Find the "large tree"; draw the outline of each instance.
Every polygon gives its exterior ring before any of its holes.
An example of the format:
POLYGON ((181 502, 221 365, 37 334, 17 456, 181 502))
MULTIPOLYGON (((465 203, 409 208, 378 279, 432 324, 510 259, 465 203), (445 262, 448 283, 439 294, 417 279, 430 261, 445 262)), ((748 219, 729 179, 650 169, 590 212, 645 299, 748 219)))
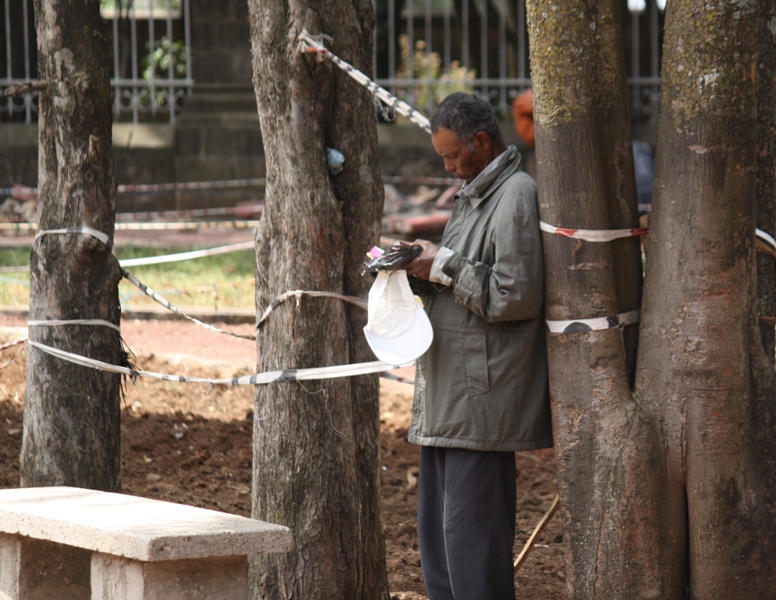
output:
MULTIPOLYGON (((109 247, 114 229, 116 185, 111 144, 111 99, 109 65, 97 0, 36 0, 34 4, 38 46, 38 78, 48 84, 39 97, 39 179, 40 231, 31 251, 30 321, 97 319, 119 325, 118 285, 122 273, 109 247), (108 244, 89 234, 89 228, 106 235, 108 244)), ((22 486, 68 485, 113 491, 120 489, 120 376, 66 363, 31 346, 28 361, 21 471, 22 486)), ((44 325, 30 326, 30 341, 120 365, 121 345, 119 332, 105 325, 70 323, 56 326, 44 325)))
MULTIPOLYGON (((776 235, 776 2, 761 1, 762 15, 760 19, 759 40, 759 52, 757 68, 757 117, 758 123, 757 182, 757 227, 772 235, 776 235)), ((776 347, 776 256, 770 252, 757 253, 758 280, 757 284, 760 318, 760 327, 764 348, 770 361, 774 363, 776 347)))
MULTIPOLYGON (((557 227, 594 230, 627 229, 639 226, 626 92, 619 0, 596 2, 580 0, 561 3, 535 1, 528 4, 534 89, 540 212, 543 220, 557 227)), ((588 331, 549 334, 550 383, 559 488, 564 507, 564 535, 567 551, 567 580, 572 598, 620 597, 614 591, 629 586, 636 590, 648 587, 649 569, 641 568, 634 574, 629 548, 641 531, 629 527, 635 502, 641 502, 633 487, 638 484, 645 443, 636 443, 644 427, 628 386, 634 369, 637 325, 630 324, 624 331, 617 327, 588 331)), ((638 238, 625 238, 603 244, 552 235, 544 237, 546 280, 546 318, 553 321, 606 318, 638 310, 641 300, 641 264, 638 238)))
MULTIPOLYGON (((668 3, 655 188, 635 389, 629 390, 625 355, 618 329, 550 335, 551 389, 570 594, 574 598, 682 598, 689 587, 693 599, 768 597, 776 587, 776 509, 773 476, 776 454, 774 374, 762 347, 758 325, 754 243, 758 164, 773 165, 772 87, 759 93, 762 122, 758 160, 757 72, 772 78, 773 2, 676 0, 668 3)), ((618 128, 627 129, 616 13, 619 1, 529 2, 541 213, 544 220, 563 227, 595 229, 631 228, 634 210, 628 161, 620 158, 625 140, 618 128)), ((633 307, 624 285, 636 290, 630 241, 595 244, 546 237, 548 320, 575 319, 615 315, 633 307)), ((766 204, 774 201, 766 179, 758 186, 766 204)))
MULTIPOLYGON (((280 293, 289 290, 324 290, 364 296, 370 283, 360 275, 365 253, 378 239, 383 187, 378 169, 375 115, 371 95, 330 64, 297 52, 301 30, 331 36, 330 49, 364 73, 371 70, 374 17, 370 0, 336 0, 323 4, 307 1, 249 0, 255 88, 267 162, 267 185, 265 207, 256 239, 257 261, 257 307, 260 311, 280 293), (327 169, 326 147, 336 148, 345 155, 344 171, 335 175, 327 169)), ((253 517, 289 526, 295 534, 296 548, 291 554, 263 558, 258 566, 258 594, 260 598, 384 599, 388 596, 379 490, 378 438, 379 434, 378 381, 376 375, 357 378, 274 385, 257 389, 254 422, 253 517)), ((258 331, 258 370, 316 367, 374 360, 363 337, 364 312, 338 300, 303 298, 298 304, 288 303, 279 307, 258 331)))
POLYGON ((680 595, 688 582, 694 600, 770 596, 776 588, 776 511, 773 476, 776 453, 774 373, 762 347, 758 325, 754 242, 757 180, 757 78, 761 19, 768 2, 673 0, 667 9, 654 207, 652 215, 637 384, 638 402, 658 417, 667 483, 654 490, 665 509, 657 530, 668 548, 660 565, 663 595, 680 595))

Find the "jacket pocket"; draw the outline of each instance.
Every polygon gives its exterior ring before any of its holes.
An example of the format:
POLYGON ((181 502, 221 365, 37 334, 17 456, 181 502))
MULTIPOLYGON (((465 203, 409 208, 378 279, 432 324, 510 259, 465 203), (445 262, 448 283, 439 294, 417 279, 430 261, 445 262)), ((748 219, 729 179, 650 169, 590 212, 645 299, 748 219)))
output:
POLYGON ((462 346, 465 352, 464 359, 464 364, 466 376, 467 394, 471 396, 482 394, 489 390, 489 379, 487 345, 487 340, 484 332, 476 331, 461 334, 462 340, 462 346))

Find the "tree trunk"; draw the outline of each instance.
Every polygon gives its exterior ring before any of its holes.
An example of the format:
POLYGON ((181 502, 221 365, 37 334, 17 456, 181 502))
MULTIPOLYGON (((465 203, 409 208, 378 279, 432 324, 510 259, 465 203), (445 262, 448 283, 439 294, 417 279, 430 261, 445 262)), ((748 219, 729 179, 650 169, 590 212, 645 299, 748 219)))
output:
MULTIPOLYGON (((772 236, 776 236, 776 3, 768 0, 760 0, 762 14, 759 20, 759 52, 757 78, 758 153, 757 160, 757 227, 772 236)), ((771 363, 775 361, 776 340, 776 257, 761 253, 757 254, 757 285, 760 320, 760 330, 765 351, 771 363)))
MULTIPOLYGON (((40 79, 48 82, 48 89, 40 95, 39 124, 39 195, 41 232, 70 228, 89 227, 113 237, 115 212, 115 181, 111 141, 111 101, 108 63, 97 0, 87 2, 72 0, 35 0, 40 79)), ((120 376, 72 365, 32 347, 29 351, 20 482, 23 486, 68 485, 113 491, 120 489, 120 376)), ((108 246, 86 233, 48 234, 36 239, 31 254, 30 320, 100 319, 119 325, 118 285, 122 273, 108 246)), ((58 326, 32 326, 29 333, 32 341, 117 364, 121 361, 120 333, 105 326, 70 324, 58 326)))
MULTIPOLYGON (((267 190, 264 213, 257 235, 257 307, 260 311, 280 293, 295 289, 331 291, 364 296, 372 280, 359 276, 366 251, 378 241, 383 189, 377 165, 376 125, 371 95, 330 63, 297 53, 298 35, 305 27, 311 34, 324 33, 332 36, 331 51, 364 72, 371 70, 374 17, 369 0, 336 0, 319 13, 310 5, 279 0, 249 0, 255 87, 267 161, 267 190), (326 146, 342 151, 347 161, 339 175, 328 173, 326 160, 326 146)), ((254 423, 253 517, 289 526, 295 534, 296 550, 286 555, 263 558, 258 566, 258 598, 348 599, 388 599, 379 489, 379 413, 377 376, 362 377, 265 386, 257 390, 254 423)), ((306 299, 280 306, 260 329, 257 342, 259 370, 314 367, 375 360, 364 339, 365 312, 332 299, 306 299)))
MULTIPOLYGON (((634 368, 637 324, 620 328, 575 333, 549 334, 550 384, 557 466, 566 550, 566 573, 570 596, 575 599, 656 597, 654 558, 639 554, 643 542, 656 534, 649 521, 657 518, 652 500, 640 493, 643 482, 660 473, 660 460, 653 443, 651 420, 632 398, 629 381, 634 368)), ((622 48, 620 1, 597 2, 577 1, 562 3, 534 0, 528 4, 536 128, 539 201, 542 220, 559 227, 601 230, 638 227, 637 205, 622 48)), ((547 320, 570 320, 614 316, 641 307, 641 263, 638 237, 597 244, 544 234, 547 320)))
POLYGON ((763 352, 757 323, 754 244, 757 147, 756 99, 758 3, 733 0, 673 0, 667 8, 654 206, 652 214, 637 385, 638 399, 647 410, 660 415, 661 439, 669 482, 656 487, 659 502, 668 509, 660 523, 662 537, 667 543, 661 561, 662 597, 680 599, 688 582, 693 600, 772 597, 776 584, 774 483, 773 372, 763 352))

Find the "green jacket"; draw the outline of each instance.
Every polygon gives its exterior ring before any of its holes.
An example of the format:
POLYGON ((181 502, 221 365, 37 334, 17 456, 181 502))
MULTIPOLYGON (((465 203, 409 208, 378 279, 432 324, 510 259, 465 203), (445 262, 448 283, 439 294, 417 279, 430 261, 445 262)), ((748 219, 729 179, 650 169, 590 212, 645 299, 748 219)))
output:
POLYGON ((454 283, 425 299, 425 306, 434 330, 434 340, 427 353, 419 359, 409 441, 420 445, 462 448, 489 451, 527 450, 552 446, 552 439, 549 401, 545 327, 543 321, 543 265, 537 201, 537 188, 531 177, 519 170, 520 154, 512 145, 457 194, 452 215, 443 235, 442 244, 449 255, 441 270, 454 283))

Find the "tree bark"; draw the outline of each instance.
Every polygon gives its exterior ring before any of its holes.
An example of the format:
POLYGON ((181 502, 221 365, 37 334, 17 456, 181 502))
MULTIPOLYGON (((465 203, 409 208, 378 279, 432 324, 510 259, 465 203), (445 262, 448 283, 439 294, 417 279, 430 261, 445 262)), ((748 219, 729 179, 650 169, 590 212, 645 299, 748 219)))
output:
MULTIPOLYGON (((766 0, 760 0, 759 55, 758 59, 757 80, 758 151, 757 160, 757 227, 773 236, 776 235, 776 3, 766 0)), ((773 319, 776 315, 776 257, 758 252, 757 259, 757 283, 759 316, 773 319)), ((776 323, 772 320, 760 320, 760 331, 764 349, 771 363, 774 364, 776 347, 776 323)))
MULTIPOLYGON (((567 581, 571 599, 658 598, 654 557, 641 555, 640 548, 657 534, 649 522, 658 517, 652 498, 641 493, 643 482, 661 473, 659 454, 652 443, 653 421, 632 398, 629 381, 634 370, 637 324, 621 329, 548 335, 550 385, 557 468, 563 518, 567 581)), ((639 226, 622 48, 620 2, 577 0, 563 3, 533 0, 528 5, 536 129, 539 199, 542 220, 559 227, 599 230, 632 228, 639 226)), ((607 317, 638 309, 641 301, 641 266, 639 238, 628 238, 606 243, 595 243, 544 234, 547 320, 568 320, 607 317)))
POLYGON ((693 600, 770 597, 776 587, 774 562, 775 508, 772 478, 774 466, 773 372, 762 350, 756 312, 754 236, 757 156, 756 89, 759 3, 730 0, 675 0, 667 8, 654 206, 652 213, 637 385, 638 400, 647 410, 660 415, 660 436, 668 482, 655 488, 660 503, 667 508, 659 527, 667 548, 661 557, 662 597, 680 598, 688 581, 693 600))
MULTIPOLYGON (((39 126, 39 175, 40 231, 87 226, 104 233, 112 240, 115 214, 115 180, 111 141, 111 101, 108 62, 97 0, 87 2, 72 0, 36 0, 34 5, 37 31, 40 79, 48 82, 48 89, 40 95, 39 126)), ((120 376, 66 363, 34 348, 29 349, 21 470, 21 486, 68 485, 113 491, 120 489, 120 376)), ((38 236, 31 252, 30 320, 102 319, 118 325, 120 317, 117 285, 122 273, 109 247, 87 234, 71 233, 38 236)), ((31 326, 30 340, 116 364, 121 362, 121 345, 119 332, 104 326, 87 325, 31 326)))
MULTIPOLYGON (((371 71, 374 16, 369 0, 336 0, 318 14, 313 3, 278 0, 249 0, 255 87, 267 161, 267 190, 264 213, 257 235, 257 307, 260 311, 280 293, 295 289, 332 291, 364 296, 372 280, 359 276, 366 251, 378 241, 383 189, 377 165, 377 141, 372 96, 330 63, 297 53, 298 35, 304 27, 312 34, 324 33, 332 36, 331 51, 367 74, 371 71), (326 161, 326 146, 340 150, 346 158, 343 173, 329 174, 326 161)), ((258 565, 258 598, 355 599, 388 599, 379 487, 379 413, 377 376, 365 377, 272 385, 257 389, 254 425, 253 517, 290 526, 294 533, 297 548, 287 555, 264 558, 258 565)), ((316 367, 374 360, 363 335, 365 312, 336 300, 303 298, 297 306, 287 303, 277 309, 258 333, 258 370, 316 367)))

